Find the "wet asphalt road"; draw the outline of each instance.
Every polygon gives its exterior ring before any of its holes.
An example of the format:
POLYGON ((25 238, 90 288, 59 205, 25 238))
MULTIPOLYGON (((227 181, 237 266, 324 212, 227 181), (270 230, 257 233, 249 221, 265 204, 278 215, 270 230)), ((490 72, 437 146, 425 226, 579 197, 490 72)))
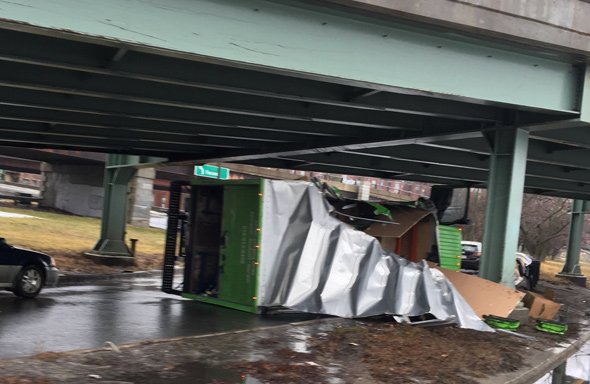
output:
POLYGON ((281 324, 315 318, 311 315, 288 314, 260 316, 185 299, 159 291, 160 278, 129 278, 84 285, 45 289, 36 299, 26 300, 17 298, 9 292, 0 291, 0 358, 17 357, 48 351, 61 351, 102 347, 107 340, 117 344, 145 340, 204 334, 281 324))

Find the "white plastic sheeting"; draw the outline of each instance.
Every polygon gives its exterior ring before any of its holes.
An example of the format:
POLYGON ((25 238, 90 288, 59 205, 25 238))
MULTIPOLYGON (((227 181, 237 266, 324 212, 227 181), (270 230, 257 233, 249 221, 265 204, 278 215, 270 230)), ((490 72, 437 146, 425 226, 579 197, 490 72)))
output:
POLYGON ((274 181, 267 180, 264 185, 262 234, 258 294, 258 306, 281 306, 305 312, 318 313, 350 318, 388 314, 402 316, 417 316, 430 313, 438 319, 455 321, 460 327, 488 331, 492 331, 474 312, 452 285, 440 271, 429 268, 425 262, 414 263, 384 250, 377 239, 344 223, 330 215, 332 208, 317 188, 311 183, 295 181, 274 181))

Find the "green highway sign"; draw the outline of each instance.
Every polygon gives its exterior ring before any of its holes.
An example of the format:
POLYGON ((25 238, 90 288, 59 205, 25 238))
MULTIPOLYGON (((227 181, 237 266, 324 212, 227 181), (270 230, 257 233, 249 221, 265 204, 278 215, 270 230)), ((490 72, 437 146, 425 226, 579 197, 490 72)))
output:
POLYGON ((229 179, 229 169, 208 164, 200 166, 195 166, 194 171, 194 175, 198 176, 218 179, 225 180, 229 179))

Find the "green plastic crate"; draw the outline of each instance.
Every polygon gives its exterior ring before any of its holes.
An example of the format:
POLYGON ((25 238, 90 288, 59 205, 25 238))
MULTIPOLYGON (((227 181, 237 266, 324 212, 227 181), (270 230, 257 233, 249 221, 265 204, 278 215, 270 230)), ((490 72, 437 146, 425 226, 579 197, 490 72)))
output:
POLYGON ((461 267, 461 246, 462 234, 460 230, 454 227, 442 225, 438 225, 436 228, 439 257, 439 263, 442 268, 459 271, 461 267))

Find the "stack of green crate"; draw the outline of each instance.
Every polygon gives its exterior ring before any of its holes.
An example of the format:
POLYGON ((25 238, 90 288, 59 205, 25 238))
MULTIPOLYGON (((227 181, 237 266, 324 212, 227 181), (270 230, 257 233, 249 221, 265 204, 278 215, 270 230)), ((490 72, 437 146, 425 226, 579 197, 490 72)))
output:
POLYGON ((442 225, 438 225, 436 229, 437 233, 437 241, 439 257, 439 265, 443 268, 460 271, 461 265, 461 245, 462 235, 459 229, 454 227, 442 225))

